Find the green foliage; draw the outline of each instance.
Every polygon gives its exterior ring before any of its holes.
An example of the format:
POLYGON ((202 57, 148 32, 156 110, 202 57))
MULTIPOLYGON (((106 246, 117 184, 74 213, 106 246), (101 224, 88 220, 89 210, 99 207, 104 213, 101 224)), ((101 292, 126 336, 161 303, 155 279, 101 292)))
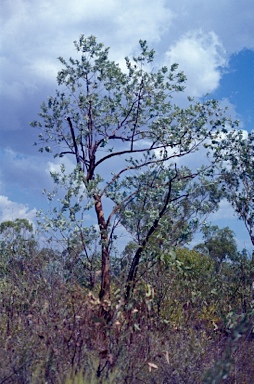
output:
MULTIPOLYGON (((217 360, 215 364, 211 369, 207 371, 204 377, 204 383, 209 384, 215 384, 223 382, 228 383, 239 382, 249 382, 249 375, 253 373, 253 368, 247 368, 251 371, 247 373, 247 381, 246 381, 246 374, 243 369, 239 371, 241 372, 237 372, 239 361, 244 364, 245 362, 241 360, 241 356, 238 355, 244 351, 241 349, 246 348, 252 350, 253 346, 251 343, 246 343, 246 331, 248 331, 250 323, 247 315, 243 315, 239 316, 235 316, 231 324, 230 325, 229 336, 226 343, 224 351, 220 359, 217 360), (242 343, 238 340, 242 341, 241 339, 245 339, 242 343)), ((247 357, 250 358, 251 354, 247 357)))
MULTIPOLYGON (((79 226, 83 226, 84 216, 93 215, 92 225, 98 223, 101 253, 101 286, 100 297, 110 299, 110 273, 112 256, 111 251, 117 238, 116 229, 119 224, 124 227, 138 244, 127 277, 127 287, 126 298, 130 293, 130 286, 133 286, 139 264, 154 236, 169 240, 166 246, 187 243, 197 229, 202 215, 206 215, 217 208, 220 197, 213 171, 213 163, 199 164, 199 168, 191 169, 183 165, 184 159, 202 149, 208 140, 217 141, 222 127, 226 131, 225 125, 231 126, 231 122, 215 100, 207 100, 202 103, 190 99, 186 107, 182 108, 172 102, 173 93, 183 91, 186 78, 182 72, 177 72, 177 64, 153 70, 154 51, 149 49, 146 41, 140 41, 140 54, 132 59, 125 57, 125 70, 109 58, 109 48, 98 42, 94 36, 86 38, 82 35, 74 44, 80 59, 59 59, 64 67, 57 75, 59 90, 41 105, 40 120, 31 124, 40 129, 39 140, 42 145, 41 151, 53 151, 55 157, 71 156, 75 159, 76 165, 71 173, 67 175, 63 164, 59 172, 51 173, 57 187, 63 187, 65 191, 64 198, 60 199, 61 208, 53 210, 53 218, 46 217, 45 226, 49 229, 57 229, 64 233, 73 222, 79 222, 79 226)), ((50 201, 57 192, 48 194, 50 201)))
POLYGON ((217 225, 213 226, 203 226, 203 238, 204 242, 200 244, 196 245, 194 249, 211 257, 215 261, 217 266, 218 271, 221 267, 223 262, 228 260, 235 261, 237 257, 237 246, 235 238, 234 233, 229 227, 227 227, 220 229, 217 225))
POLYGON ((254 244, 254 173, 254 132, 249 132, 246 138, 242 131, 229 131, 222 140, 221 145, 213 148, 213 155, 216 159, 217 165, 220 169, 221 175, 221 185, 225 195, 228 200, 232 205, 239 218, 243 221, 250 236, 253 246, 254 244))
POLYGON ((15 265, 19 266, 20 273, 23 268, 23 264, 24 260, 29 258, 32 253, 36 251, 37 245, 33 232, 33 227, 31 223, 26 219, 17 219, 14 221, 5 221, 0 224, 0 276, 2 277, 6 275, 11 272, 11 270, 15 269, 15 265))
POLYGON ((123 182, 126 194, 137 191, 126 208, 123 204, 119 211, 121 223, 133 237, 137 244, 141 244, 152 224, 158 218, 158 214, 165 208, 155 235, 151 237, 150 245, 156 239, 157 243, 160 239, 164 247, 166 248, 178 245, 183 245, 191 241, 193 235, 199 226, 202 219, 212 211, 216 209, 220 200, 220 193, 217 194, 216 183, 211 187, 205 178, 197 178, 196 182, 189 182, 193 175, 192 171, 186 167, 179 169, 172 165, 167 164, 166 166, 154 166, 152 171, 133 177, 129 177, 123 182), (167 205, 165 207, 165 199, 168 197, 167 205), (170 190, 169 197, 166 189, 170 190))
POLYGON ((62 253, 62 256, 65 261, 64 268, 65 276, 67 280, 72 280, 92 290, 94 289, 97 278, 96 277, 100 271, 100 256, 97 250, 98 242, 98 232, 95 227, 85 228, 79 227, 76 222, 76 226, 74 230, 66 240, 67 249, 66 247, 62 253))
POLYGON ((171 257, 167 268, 167 272, 163 272, 165 266, 164 262, 160 267, 154 267, 154 274, 151 270, 150 275, 155 277, 152 280, 155 292, 155 303, 157 299, 157 312, 160 318, 170 322, 175 327, 181 329, 191 324, 196 328, 201 329, 205 328, 208 332, 216 328, 221 315, 222 304, 219 299, 220 293, 217 289, 217 281, 214 274, 214 262, 208 256, 202 255, 192 250, 185 248, 178 248, 175 253, 175 257, 171 257), (165 276, 159 279, 158 276, 165 276))
POLYGON ((65 382, 65 384, 88 384, 86 383, 93 384, 102 384, 106 382, 109 384, 117 384, 122 377, 121 376, 118 372, 109 373, 106 377, 98 377, 96 373, 97 366, 99 365, 99 361, 95 359, 91 360, 93 359, 90 356, 91 363, 91 367, 92 368, 88 369, 88 366, 83 374, 82 370, 78 373, 73 375, 69 374, 65 382))

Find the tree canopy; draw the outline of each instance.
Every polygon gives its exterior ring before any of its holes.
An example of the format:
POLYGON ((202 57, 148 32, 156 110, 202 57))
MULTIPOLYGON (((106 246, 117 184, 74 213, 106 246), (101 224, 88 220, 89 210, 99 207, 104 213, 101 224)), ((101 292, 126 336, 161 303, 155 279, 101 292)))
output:
POLYGON ((208 142, 215 142, 220 132, 227 132, 226 126, 233 125, 216 100, 196 101, 189 99, 186 107, 180 107, 173 102, 174 93, 184 91, 185 76, 175 63, 155 70, 153 62, 155 51, 149 49, 146 41, 140 41, 140 54, 132 59, 125 57, 125 68, 109 59, 109 48, 98 42, 94 36, 86 38, 82 36, 74 44, 80 59, 69 58, 69 62, 59 58, 64 68, 58 74, 57 79, 59 90, 41 106, 40 119, 31 124, 41 130, 39 137, 41 145, 40 151, 53 152, 55 157, 73 156, 73 172, 67 175, 64 164, 59 172, 51 172, 55 184, 65 188, 65 196, 61 201, 62 207, 55 211, 55 219, 48 222, 48 226, 64 230, 67 224, 66 213, 79 230, 85 226, 84 222, 78 225, 78 218, 94 211, 95 219, 92 225, 98 225, 101 251, 101 280, 100 299, 110 300, 110 280, 111 254, 119 225, 127 231, 137 244, 136 252, 133 256, 126 284, 126 297, 129 296, 137 276, 138 266, 152 239, 159 238, 171 246, 189 240, 199 225, 200 216, 205 215, 217 208, 220 196, 216 187, 218 182, 213 175, 213 160, 201 162, 201 156, 197 157, 192 166, 187 166, 189 159, 193 159, 196 152, 204 149, 208 142))
POLYGON ((251 242, 254 246, 254 133, 252 132, 245 134, 241 131, 230 131, 223 139, 220 146, 216 145, 213 149, 214 156, 216 159, 217 166, 219 167, 221 175, 221 182, 222 188, 226 197, 234 209, 237 215, 243 222, 249 234, 251 242))
POLYGON ((195 246, 194 249, 211 257, 215 262, 217 266, 217 269, 220 269, 223 262, 229 260, 234 261, 237 257, 237 246, 235 238, 234 233, 229 227, 220 228, 216 225, 208 226, 203 228, 203 242, 195 246))

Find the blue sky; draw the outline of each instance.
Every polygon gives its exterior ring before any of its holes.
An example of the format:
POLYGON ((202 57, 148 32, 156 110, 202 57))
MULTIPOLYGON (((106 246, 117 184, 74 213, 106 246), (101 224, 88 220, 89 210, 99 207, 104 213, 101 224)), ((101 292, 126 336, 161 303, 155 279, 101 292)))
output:
POLYGON ((254 124, 254 50, 244 49, 243 50, 232 55, 229 60, 228 67, 221 79, 219 88, 213 92, 213 96, 219 100, 225 98, 232 104, 235 106, 235 110, 244 128, 249 131, 253 130, 254 124))
MULTIPOLYGON (((55 164, 52 156, 38 153, 37 148, 32 145, 37 138, 38 132, 29 126, 29 122, 35 119, 40 105, 49 95, 53 94, 57 86, 55 79, 60 66, 57 60, 58 56, 68 57, 76 54, 72 42, 82 34, 87 36, 92 34, 111 48, 112 58, 121 63, 126 55, 132 55, 137 50, 139 38, 144 39, 157 51, 156 59, 158 66, 178 62, 188 79, 186 93, 201 99, 207 93, 228 105, 231 116, 240 119, 242 129, 253 131, 254 115, 253 111, 254 97, 254 42, 253 38, 254 10, 253 0, 245 0, 244 4, 236 0, 216 0, 212 2, 201 0, 155 0, 67 0, 63 1, 57 0, 18 0, 14 1, 2 0, 0 6, 1 38, 0 83, 0 221, 22 217, 35 221, 36 210, 48 206, 41 190, 53 188, 49 172, 55 164)), ((242 225, 234 216, 229 206, 223 201, 220 211, 211 218, 220 226, 228 225, 236 232, 240 249, 244 246, 251 248, 247 233, 242 225)))

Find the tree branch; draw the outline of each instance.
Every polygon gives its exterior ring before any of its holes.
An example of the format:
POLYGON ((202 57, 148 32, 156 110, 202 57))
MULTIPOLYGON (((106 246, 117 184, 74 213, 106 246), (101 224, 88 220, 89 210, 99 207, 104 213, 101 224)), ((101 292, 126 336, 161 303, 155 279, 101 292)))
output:
POLYGON ((69 125, 71 133, 72 139, 73 144, 76 158, 77 163, 79 166, 81 162, 80 159, 78 148, 76 141, 76 140, 73 127, 72 122, 70 117, 67 117, 67 121, 69 125))
POLYGON ((134 287, 134 282, 137 271, 137 269, 140 259, 141 255, 149 240, 152 235, 156 230, 158 227, 160 220, 163 216, 165 212, 170 201, 170 198, 172 190, 172 184, 174 180, 178 177, 178 171, 177 173, 176 163, 175 166, 175 175, 171 178, 169 182, 169 186, 166 198, 163 206, 159 213, 157 218, 154 221, 141 245, 137 250, 135 255, 134 256, 130 270, 127 279, 125 297, 128 301, 131 291, 134 287))

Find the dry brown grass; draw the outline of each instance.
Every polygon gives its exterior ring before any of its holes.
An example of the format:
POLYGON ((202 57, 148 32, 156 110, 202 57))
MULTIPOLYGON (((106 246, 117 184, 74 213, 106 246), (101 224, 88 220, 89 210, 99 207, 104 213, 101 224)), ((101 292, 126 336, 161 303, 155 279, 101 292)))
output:
MULTIPOLYGON (((131 384, 142 383, 203 384, 206 371, 214 367, 206 383, 250 383, 254 374, 252 357, 254 350, 254 344, 250 334, 247 338, 246 327, 237 329, 238 334, 231 340, 223 328, 215 330, 212 323, 198 318, 198 312, 196 306, 187 308, 178 306, 178 316, 174 311, 172 298, 174 293, 170 290, 160 303, 160 316, 158 313, 154 289, 147 291, 147 284, 139 284, 136 288, 133 297, 127 305, 121 301, 121 289, 115 285, 111 303, 105 303, 103 308, 96 295, 74 282, 66 282, 59 274, 37 273, 29 265, 20 271, 14 271, 0 281, 0 383, 5 384, 15 383, 19 384, 64 383, 122 383, 131 384), (221 379, 223 369, 227 369, 227 378, 221 379), (110 313, 105 319, 105 313, 110 313)), ((180 295, 178 286, 175 291, 180 295)))

